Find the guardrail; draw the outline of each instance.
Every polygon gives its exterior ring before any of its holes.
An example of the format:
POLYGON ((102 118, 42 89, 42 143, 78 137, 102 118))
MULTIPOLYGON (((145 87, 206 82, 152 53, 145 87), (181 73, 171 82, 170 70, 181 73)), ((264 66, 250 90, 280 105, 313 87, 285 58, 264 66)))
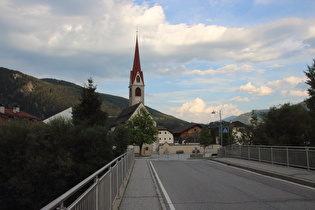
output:
POLYGON ((274 146, 252 145, 231 145, 223 147, 219 151, 219 157, 234 157, 263 162, 274 164, 285 165, 287 166, 305 168, 309 170, 311 169, 314 170, 315 168, 315 147, 304 147, 282 146, 274 146))
POLYGON ((126 181, 127 175, 134 161, 134 154, 133 149, 129 149, 126 153, 118 157, 91 175, 59 197, 41 209, 44 210, 49 210, 56 209, 60 210, 67 209, 97 210, 102 209, 111 209, 117 196, 121 196, 119 194, 120 188, 122 185, 126 185, 126 181), (70 200, 74 201, 66 208, 66 204, 70 200), (87 189, 78 196, 77 193, 85 189, 87 189))

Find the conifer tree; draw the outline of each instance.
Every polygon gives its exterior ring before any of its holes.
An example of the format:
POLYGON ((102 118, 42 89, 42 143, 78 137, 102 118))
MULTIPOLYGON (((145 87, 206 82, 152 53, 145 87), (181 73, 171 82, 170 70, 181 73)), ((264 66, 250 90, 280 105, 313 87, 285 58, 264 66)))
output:
POLYGON ((306 85, 307 83, 310 87, 308 89, 308 93, 310 97, 304 101, 306 102, 308 108, 314 111, 315 111, 315 59, 313 59, 313 65, 311 66, 307 65, 308 68, 306 72, 305 70, 304 72, 308 79, 307 78, 306 85))
POLYGON ((104 126, 106 122, 107 114, 106 112, 102 111, 101 107, 102 103, 102 100, 99 95, 95 92, 96 88, 97 87, 93 85, 93 79, 89 77, 88 81, 88 85, 82 88, 81 96, 79 100, 81 102, 73 108, 73 123, 76 125, 81 125, 85 127, 90 127, 95 125, 104 126))

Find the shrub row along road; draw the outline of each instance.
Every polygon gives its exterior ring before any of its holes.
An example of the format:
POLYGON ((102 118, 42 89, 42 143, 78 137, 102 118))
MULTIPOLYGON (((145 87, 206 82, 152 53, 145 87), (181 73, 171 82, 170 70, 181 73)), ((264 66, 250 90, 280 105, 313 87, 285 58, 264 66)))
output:
POLYGON ((192 209, 284 209, 315 209, 315 189, 264 176, 244 170, 205 160, 190 160, 184 161, 174 160, 164 161, 162 160, 152 161, 153 166, 157 173, 175 209, 179 210, 192 209))

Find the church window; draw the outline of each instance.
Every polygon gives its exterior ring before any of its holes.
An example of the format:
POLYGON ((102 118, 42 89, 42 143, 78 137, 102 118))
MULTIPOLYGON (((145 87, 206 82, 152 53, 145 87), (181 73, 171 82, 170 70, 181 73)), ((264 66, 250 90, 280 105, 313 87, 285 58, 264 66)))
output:
POLYGON ((135 96, 141 96, 141 90, 138 86, 135 90, 135 96))
POLYGON ((136 78, 136 82, 139 83, 140 83, 140 77, 138 75, 136 78))

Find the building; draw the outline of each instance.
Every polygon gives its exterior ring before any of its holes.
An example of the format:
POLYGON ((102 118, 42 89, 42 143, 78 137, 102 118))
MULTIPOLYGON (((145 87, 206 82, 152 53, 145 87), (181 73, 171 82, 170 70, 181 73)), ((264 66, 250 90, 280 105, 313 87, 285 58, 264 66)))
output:
POLYGON ((72 118, 72 107, 71 107, 67 109, 52 116, 48 118, 43 121, 45 123, 47 123, 55 119, 61 118, 66 119, 67 119, 71 120, 72 118))
POLYGON ((143 73, 141 70, 140 57, 139 52, 138 39, 138 35, 136 38, 136 42, 134 58, 133 67, 131 71, 130 72, 129 93, 129 106, 132 106, 139 103, 143 103, 144 105, 144 80, 143 73))
POLYGON ((147 111, 144 104, 144 78, 143 73, 141 69, 140 57, 138 39, 138 34, 136 37, 135 52, 134 56, 133 67, 131 71, 130 70, 129 92, 129 107, 123 109, 114 122, 111 126, 111 131, 114 131, 119 124, 123 124, 124 123, 130 119, 135 115, 143 108, 147 111))
POLYGON ((40 120, 36 117, 26 112, 22 111, 21 111, 19 106, 15 106, 11 109, 5 108, 5 106, 1 104, 0 107, 0 122, 5 124, 10 121, 25 120, 32 122, 40 122, 40 120))
POLYGON ((163 143, 173 144, 174 142, 174 138, 172 133, 166 128, 162 126, 158 126, 159 133, 158 134, 159 144, 165 144, 163 143))
POLYGON ((201 125, 195 123, 191 123, 177 128, 172 131, 172 132, 174 136, 175 143, 190 144, 199 144, 199 140, 200 134, 202 127, 201 125))

